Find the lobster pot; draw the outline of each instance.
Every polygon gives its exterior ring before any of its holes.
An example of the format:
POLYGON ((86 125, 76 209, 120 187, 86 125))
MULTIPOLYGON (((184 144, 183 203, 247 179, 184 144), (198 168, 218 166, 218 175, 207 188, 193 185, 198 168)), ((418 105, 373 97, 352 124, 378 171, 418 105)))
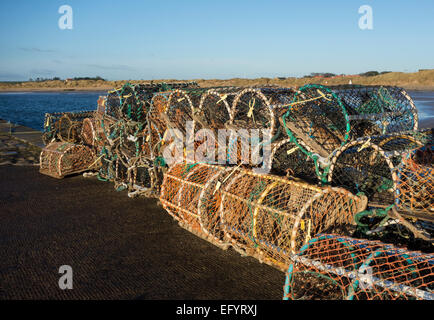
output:
POLYGON ((121 116, 120 110, 121 102, 121 96, 120 98, 121 90, 123 88, 118 88, 108 92, 106 100, 105 113, 106 114, 118 120, 121 116))
POLYGON ((129 168, 126 162, 118 156, 117 155, 115 162, 115 176, 114 178, 115 186, 122 184, 127 187, 130 180, 130 171, 127 169, 129 168))
POLYGON ((154 122, 149 122, 147 126, 143 132, 144 136, 141 148, 141 155, 148 159, 153 159, 161 154, 160 150, 162 146, 163 134, 160 134, 158 127, 156 126, 154 122))
POLYGON ((434 154, 433 145, 427 145, 410 152, 403 157, 402 162, 397 168, 396 183, 396 204, 399 209, 407 211, 422 212, 432 217, 434 214, 434 170, 433 166, 434 154))
POLYGON ((168 106, 168 96, 171 94, 168 92, 164 93, 160 93, 156 94, 152 97, 149 113, 148 111, 148 122, 153 122, 156 128, 159 130, 160 134, 164 134, 165 130, 166 130, 167 126, 166 122, 161 118, 161 114, 165 114, 167 110, 168 106))
POLYGON ((96 120, 93 118, 87 118, 83 120, 83 121, 81 133, 81 137, 83 144, 93 147, 96 143, 96 120))
POLYGON ((320 234, 304 246, 292 257, 293 261, 287 270, 284 288, 284 300, 295 299, 360 300, 434 300, 434 255, 410 251, 379 242, 363 240, 328 234, 320 234))
POLYGON ((40 173, 51 176, 55 178, 62 178, 69 175, 93 169, 95 162, 95 154, 92 149, 86 146, 62 142, 53 142, 46 146, 42 151, 40 155, 40 173))
POLYGON ((98 100, 97 101, 97 108, 96 113, 105 114, 106 112, 107 96, 99 96, 98 100))
MULTIPOLYGON (((102 147, 109 144, 108 138, 109 138, 115 127, 118 120, 107 115, 99 113, 96 113, 93 121, 92 122, 93 129, 89 130, 91 128, 85 129, 89 131, 94 131, 94 142, 96 146, 98 151, 100 151, 102 147)), ((89 123, 85 124, 89 126, 89 123)))
POLYGON ((233 119, 232 111, 231 107, 235 97, 241 89, 236 87, 228 87, 226 88, 214 88, 209 90, 202 94, 199 105, 199 107, 195 115, 197 120, 195 129, 198 130, 203 128, 212 130, 217 137, 217 129, 225 129, 227 124, 231 124, 233 119))
POLYGON ((103 146, 100 152, 101 162, 101 164, 98 173, 99 179, 103 180, 104 181, 114 181, 116 174, 116 161, 117 155, 112 153, 111 150, 103 146))
POLYGON ((303 179, 305 182, 317 183, 318 179, 314 160, 303 152, 302 148, 307 151, 311 151, 309 147, 305 145, 300 141, 299 146, 297 145, 289 139, 284 139, 273 145, 273 146, 268 163, 270 173, 279 176, 289 176, 303 179))
POLYGON ((282 117, 282 121, 283 129, 294 142, 298 143, 302 141, 311 148, 313 152, 324 158, 326 158, 337 148, 344 144, 349 139, 350 126, 347 111, 338 97, 329 88, 319 85, 308 84, 300 88, 295 95, 293 100, 289 106, 286 113, 282 117))
POLYGON ((147 112, 149 111, 150 104, 153 94, 157 92, 166 91, 178 88, 184 88, 197 87, 197 83, 193 82, 188 82, 186 83, 161 83, 139 84, 131 84, 127 83, 120 88, 110 91, 107 96, 106 109, 107 114, 117 119, 124 118, 139 122, 145 121, 147 112))
POLYGON ((146 133, 145 140, 143 146, 143 152, 144 156, 153 159, 161 154, 160 150, 162 146, 162 141, 167 128, 167 124, 162 116, 166 113, 168 102, 168 97, 169 93, 158 93, 153 96, 148 114, 146 133))
POLYGON ((138 122, 146 121, 146 114, 148 110, 148 105, 152 95, 152 88, 148 88, 147 86, 137 85, 133 85, 126 83, 122 88, 119 93, 119 111, 120 117, 126 119, 138 122))
POLYGON ((397 178, 395 169, 401 162, 405 153, 423 144, 423 139, 417 140, 414 135, 408 134, 397 134, 395 135, 387 135, 362 138, 352 141, 337 149, 331 158, 330 166, 327 170, 327 180, 331 185, 343 187, 354 193, 362 192, 368 197, 371 202, 379 204, 392 204, 394 201, 394 193, 396 189, 396 184, 397 178))
POLYGON ((154 91, 159 89, 157 86, 145 85, 134 85, 127 83, 120 88, 110 91, 107 96, 106 105, 106 114, 117 119, 123 118, 140 122, 145 121, 147 112, 149 107, 149 102, 154 91))
POLYGON ((155 179, 154 174, 152 170, 153 169, 148 166, 144 165, 135 165, 131 170, 130 179, 129 183, 130 183, 132 189, 137 190, 149 190, 153 187, 155 183, 155 179))
POLYGON ((168 102, 168 106, 166 110, 167 121, 167 126, 173 129, 177 129, 185 133, 186 129, 187 121, 191 122, 194 128, 193 122, 194 106, 195 106, 194 102, 198 102, 197 99, 197 95, 193 95, 189 92, 182 90, 177 89, 172 92, 169 96, 168 102))
POLYGON ((116 155, 116 169, 115 182, 120 183, 124 183, 130 187, 135 179, 132 176, 136 167, 140 160, 140 147, 143 137, 143 132, 139 129, 141 128, 137 123, 130 121, 120 121, 115 128, 117 135, 117 137, 111 148, 116 155))
POLYGON ((221 219, 225 236, 234 247, 265 262, 280 268, 287 268, 290 260, 290 254, 296 251, 317 233, 336 228, 341 228, 352 223, 354 214, 363 210, 366 206, 366 200, 355 196, 343 189, 337 188, 321 188, 306 183, 263 174, 259 175, 251 171, 237 169, 233 174, 221 187, 222 198, 220 208, 221 219))
POLYGON ((247 129, 266 129, 270 130, 271 135, 274 135, 276 127, 276 117, 272 106, 273 100, 271 96, 271 92, 272 88, 246 88, 237 94, 233 102, 232 107, 233 127, 247 129))
MULTIPOLYGON (((207 209, 204 209, 202 201, 201 206, 201 217, 198 213, 199 202, 204 199, 200 198, 205 186, 209 186, 209 182, 216 179, 221 172, 225 170, 223 167, 204 164, 195 164, 179 163, 172 167, 165 173, 163 183, 161 190, 160 200, 166 210, 177 220, 193 232, 198 233, 203 233, 202 225, 216 229, 215 226, 210 226, 210 220, 217 220, 212 217, 207 217, 209 215, 213 216, 217 215, 217 208, 211 209, 207 199, 207 209), (205 223, 202 222, 202 215, 206 217, 205 223)), ((204 232, 208 234, 215 232, 211 229, 204 232)))
POLYGON ((73 112, 51 113, 45 113, 44 132, 42 136, 43 141, 45 145, 49 144, 51 142, 56 141, 76 143, 80 143, 81 138, 80 134, 82 126, 82 123, 85 118, 91 118, 95 115, 95 111, 83 111, 79 112, 73 112))
POLYGON ((398 87, 384 86, 373 86, 346 85, 340 86, 328 87, 341 99, 348 113, 352 130, 351 131, 352 138, 357 138, 363 136, 393 133, 411 130, 417 130, 418 124, 418 117, 417 110, 413 101, 404 89, 398 87))

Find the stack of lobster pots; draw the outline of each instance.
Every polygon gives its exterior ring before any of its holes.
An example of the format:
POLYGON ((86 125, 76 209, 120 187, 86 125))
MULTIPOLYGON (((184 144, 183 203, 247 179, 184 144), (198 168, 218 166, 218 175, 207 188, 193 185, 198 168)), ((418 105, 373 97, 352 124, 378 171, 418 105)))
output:
POLYGON ((231 248, 287 272, 284 299, 297 299, 301 297, 348 299, 432 299, 434 286, 432 236, 434 230, 433 179, 433 129, 419 130, 417 109, 412 99, 402 88, 383 86, 327 86, 310 84, 297 88, 283 88, 275 86, 251 87, 219 87, 203 88, 192 82, 169 83, 126 84, 99 98, 97 110, 77 113, 46 114, 44 138, 47 144, 41 155, 40 172, 58 178, 81 172, 94 172, 98 179, 113 182, 117 191, 126 190, 129 196, 156 197, 168 213, 184 228, 224 249, 231 248), (404 263, 411 274, 406 277, 396 275, 404 263), (407 245, 404 251, 393 245, 407 245))

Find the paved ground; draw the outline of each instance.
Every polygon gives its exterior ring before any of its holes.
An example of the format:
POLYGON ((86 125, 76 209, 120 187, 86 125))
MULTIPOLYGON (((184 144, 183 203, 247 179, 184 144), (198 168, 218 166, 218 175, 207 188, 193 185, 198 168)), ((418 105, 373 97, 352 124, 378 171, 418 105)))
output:
POLYGON ((39 164, 39 157, 41 152, 40 148, 24 141, 18 139, 13 136, 6 134, 0 132, 0 165, 12 164, 19 165, 39 164))
POLYGON ((0 119, 0 134, 9 134, 13 136, 18 139, 25 141, 31 144, 41 148, 44 146, 42 138, 42 132, 36 130, 31 128, 16 124, 10 123, 5 120, 0 119))
POLYGON ((231 249, 224 251, 180 228, 154 199, 129 199, 125 192, 115 192, 113 184, 79 176, 58 180, 39 174, 37 167, 0 165, 0 299, 282 299, 284 274, 249 257, 242 257, 231 249), (70 265, 73 269, 73 290, 61 291, 58 286, 58 268, 62 265, 70 265))

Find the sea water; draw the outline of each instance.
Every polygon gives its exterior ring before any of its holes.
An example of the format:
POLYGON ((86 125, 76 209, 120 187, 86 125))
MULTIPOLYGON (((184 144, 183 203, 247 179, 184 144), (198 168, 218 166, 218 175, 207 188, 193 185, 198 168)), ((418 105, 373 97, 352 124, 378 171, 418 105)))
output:
MULTIPOLYGON (((101 95, 107 95, 106 91, 95 92, 6 92, 0 93, 0 119, 8 120, 13 123, 24 125, 38 130, 42 130, 45 113, 96 110, 98 97, 101 95)), ((434 91, 407 91, 413 99, 418 110, 420 128, 427 128, 434 127, 434 91)))

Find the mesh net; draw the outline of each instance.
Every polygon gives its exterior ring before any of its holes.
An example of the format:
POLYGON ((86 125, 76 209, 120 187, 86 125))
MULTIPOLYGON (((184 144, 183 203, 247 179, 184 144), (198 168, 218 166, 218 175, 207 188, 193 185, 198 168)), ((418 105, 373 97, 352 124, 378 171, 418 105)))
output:
POLYGON ((55 141, 77 143, 81 143, 81 138, 80 134, 83 121, 86 118, 93 117, 95 112, 96 111, 82 111, 80 112, 73 112, 51 113, 46 113, 44 123, 44 131, 42 137, 42 139, 45 145, 55 141))
POLYGON ((202 164, 179 163, 168 170, 164 177, 160 198, 165 209, 177 220, 188 226, 197 233, 201 232, 217 243, 228 242, 235 248, 277 267, 282 268, 289 263, 289 254, 308 241, 316 233, 351 224, 354 214, 365 209, 366 201, 342 189, 336 188, 321 188, 299 181, 283 179, 276 176, 256 174, 249 170, 202 164))
MULTIPOLYGON (((271 173, 280 176, 288 176, 300 178, 307 182, 316 183, 318 182, 315 163, 312 158, 306 155, 297 144, 291 141, 291 139, 284 139, 274 144, 269 161, 271 173)), ((301 141, 298 143, 306 150, 311 152, 310 148, 301 141)))
POLYGON ((286 113, 282 117, 284 127, 289 137, 296 141, 302 141, 312 149, 316 153, 325 158, 327 158, 334 150, 342 145, 348 140, 350 128, 346 111, 340 100, 331 90, 326 87, 318 85, 305 85, 298 90, 286 113))
POLYGON ((154 93, 159 92, 166 91, 177 88, 182 88, 197 87, 197 83, 193 82, 189 82, 185 83, 161 83, 139 84, 133 84, 127 83, 120 88, 115 89, 109 92, 107 96, 105 107, 106 114, 107 114, 117 119, 124 118, 131 120, 140 122, 145 121, 146 114, 149 109, 151 100, 154 93))
POLYGON ((403 89, 398 87, 384 86, 373 86, 345 85, 339 86, 329 87, 341 100, 345 106, 348 113, 351 125, 351 135, 356 138, 363 136, 384 134, 412 130, 417 130, 418 122, 417 111, 413 101, 403 89))
POLYGON ((79 145, 66 142, 52 142, 43 149, 40 155, 40 173, 57 178, 62 178, 69 175, 93 169, 94 165, 96 165, 95 158, 95 154, 92 149, 83 145, 79 145))
POLYGON ((284 290, 284 299, 303 299, 310 300, 314 299, 379 300, 412 300, 427 299, 432 300, 434 296, 434 255, 410 251, 379 242, 356 239, 328 234, 318 236, 300 249, 292 258, 294 262, 288 268, 284 290))
POLYGON ((330 228, 350 224, 353 216, 359 210, 363 210, 363 201, 342 189, 319 188, 300 181, 293 181, 269 175, 259 175, 247 170, 239 170, 232 179, 222 186, 221 218, 225 234, 233 246, 252 255, 257 254, 263 261, 280 267, 288 263, 290 253, 297 249, 304 243, 309 240, 312 235, 330 228), (254 254, 248 253, 254 249, 254 254))
POLYGON ((433 169, 434 152, 432 143, 429 144, 410 152, 403 157, 402 162, 397 168, 396 199, 396 203, 399 209, 407 211, 426 213, 432 217, 434 213, 434 205, 433 201, 434 187, 434 167, 433 169))
POLYGON ((231 124, 233 119, 232 108, 232 104, 237 94, 240 90, 240 88, 234 87, 230 87, 226 88, 216 88, 210 89, 203 93, 200 100, 197 112, 195 113, 196 129, 199 130, 203 128, 210 129, 214 131, 227 128, 226 125, 231 124))
POLYGON ((390 204, 394 202, 394 193, 396 189, 396 167, 402 162, 403 158, 407 152, 425 144, 427 140, 427 135, 419 132, 405 133, 376 136, 361 138, 350 142, 335 151, 331 160, 331 164, 328 170, 328 182, 336 186, 344 187, 355 193, 362 192, 368 197, 371 202, 390 204))
MULTIPOLYGON (((223 167, 200 164, 194 164, 180 163, 170 168, 164 176, 163 186, 161 190, 160 200, 164 207, 173 217, 187 226, 196 233, 203 232, 201 224, 201 218, 198 213, 200 197, 205 186, 209 180, 224 169, 223 167)), ((209 212, 209 214, 215 214, 215 212, 209 212)))

